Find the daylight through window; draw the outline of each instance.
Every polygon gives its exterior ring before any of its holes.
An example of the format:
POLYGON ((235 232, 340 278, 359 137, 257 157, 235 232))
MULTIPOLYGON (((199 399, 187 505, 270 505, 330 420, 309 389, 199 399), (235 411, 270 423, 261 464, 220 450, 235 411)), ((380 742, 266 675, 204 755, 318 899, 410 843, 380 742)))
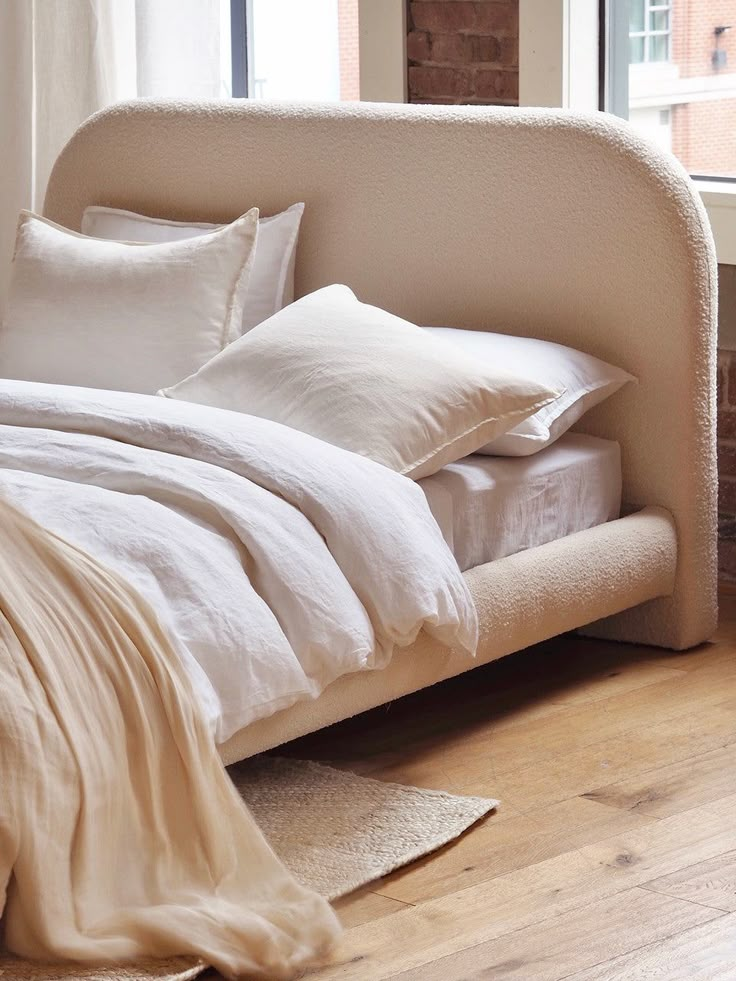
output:
POLYGON ((626 56, 610 65, 609 86, 618 91, 617 110, 623 115, 627 106, 630 122, 645 135, 676 155, 693 175, 736 179, 736 0, 609 0, 609 22, 612 28, 629 34, 613 41, 626 56), (627 4, 626 16, 615 17, 617 3, 627 4))

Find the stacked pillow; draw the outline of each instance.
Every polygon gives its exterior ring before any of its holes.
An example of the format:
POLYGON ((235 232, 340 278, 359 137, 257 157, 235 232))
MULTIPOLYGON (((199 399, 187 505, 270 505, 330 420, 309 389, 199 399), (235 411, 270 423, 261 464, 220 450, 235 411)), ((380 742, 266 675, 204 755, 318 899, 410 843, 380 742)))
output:
MULTIPOLYGON (((265 320, 293 301, 296 246, 305 204, 297 203, 277 215, 258 218, 257 244, 243 305, 242 333, 265 320)), ((209 223, 184 222, 146 216, 119 209, 91 205, 84 210, 81 227, 82 234, 102 239, 150 244, 166 243, 202 236, 228 226, 209 223)))
POLYGON ((160 394, 271 419, 372 459, 417 480, 477 450, 561 395, 563 391, 540 381, 510 374, 496 365, 479 363, 448 342, 428 336, 422 329, 381 309, 361 303, 347 286, 332 285, 305 296, 235 342, 190 377, 160 394))
POLYGON ((575 424, 587 411, 613 394, 627 382, 636 380, 632 375, 593 356, 559 344, 536 339, 487 332, 441 327, 427 327, 426 331, 433 337, 445 339, 476 360, 502 365, 506 371, 543 382, 564 391, 561 397, 543 407, 508 432, 478 449, 480 454, 505 456, 524 456, 534 454, 557 440, 575 424))
POLYGON ((588 410, 633 377, 580 351, 538 340, 447 328, 421 328, 376 307, 361 303, 347 286, 331 285, 292 303, 295 248, 303 205, 296 205, 277 216, 259 220, 257 208, 228 225, 186 224, 103 207, 87 208, 81 235, 25 211, 20 216, 7 313, 0 334, 0 363, 4 377, 165 395, 271 419, 362 455, 417 480, 473 452, 512 456, 532 454, 553 442, 588 410))
POLYGON ((255 208, 231 224, 197 238, 156 245, 106 241, 78 234, 28 212, 20 213, 8 298, 0 338, 0 371, 3 377, 154 394, 161 386, 175 383, 216 355, 240 333, 257 234, 258 212, 255 208))

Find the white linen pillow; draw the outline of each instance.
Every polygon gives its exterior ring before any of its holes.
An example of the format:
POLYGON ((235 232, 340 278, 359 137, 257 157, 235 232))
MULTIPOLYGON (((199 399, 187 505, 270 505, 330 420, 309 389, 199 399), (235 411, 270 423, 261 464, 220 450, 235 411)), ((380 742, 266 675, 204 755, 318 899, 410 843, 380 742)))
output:
POLYGON ((257 232, 257 208, 233 223, 201 238, 150 246, 104 241, 76 233, 27 211, 20 214, 5 317, 0 332, 0 376, 23 380, 146 393, 151 394, 200 367, 221 350, 239 328, 257 232))
POLYGON ((590 409, 607 398, 628 382, 637 380, 634 376, 593 356, 562 345, 537 339, 485 332, 444 327, 426 327, 427 334, 453 344, 477 362, 485 363, 566 390, 564 395, 543 407, 507 432, 476 451, 481 454, 504 456, 524 456, 533 454, 553 443, 590 409))
MULTIPOLYGON (((294 301, 294 275, 297 239, 304 208, 304 203, 297 203, 280 213, 271 217, 259 218, 257 244, 243 309, 242 334, 294 301)), ((99 206, 89 206, 84 211, 81 229, 84 234, 102 239, 149 244, 176 241, 186 238, 200 236, 224 227, 220 224, 185 222, 150 217, 123 210, 99 206)))
POLYGON ((427 476, 448 463, 469 454, 561 394, 545 383, 514 377, 489 366, 480 366, 450 344, 433 338, 417 326, 377 308, 359 302, 348 286, 332 285, 300 299, 232 344, 196 373, 160 395, 246 413, 276 421, 371 459, 413 478, 427 476))

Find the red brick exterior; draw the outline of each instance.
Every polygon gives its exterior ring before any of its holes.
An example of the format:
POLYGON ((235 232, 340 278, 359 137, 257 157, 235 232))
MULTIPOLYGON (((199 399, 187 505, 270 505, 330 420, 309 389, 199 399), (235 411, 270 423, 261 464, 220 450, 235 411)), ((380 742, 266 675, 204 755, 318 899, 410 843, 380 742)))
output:
POLYGON ((463 0, 409 0, 407 49, 409 102, 416 103, 453 104, 487 104, 518 105, 518 0, 478 0, 474 3, 463 0))
POLYGON ((716 101, 712 100, 672 106, 672 151, 684 164, 690 173, 708 175, 735 174, 734 141, 736 137, 736 99, 716 101))
POLYGON ((732 30, 721 35, 717 46, 728 53, 728 71, 736 71, 736 29, 734 0, 672 0, 672 41, 671 60, 678 65, 681 77, 697 77, 711 74, 713 70, 711 58, 715 45, 713 30, 717 26, 732 26, 732 30))
MULTIPOLYGON (((720 71, 730 73, 736 72, 736 3, 731 0, 672 0, 672 61, 678 66, 680 78, 693 78, 718 75, 712 61, 714 50, 718 49, 726 53, 727 65, 720 71), (731 31, 723 33, 716 41, 714 27, 732 25, 731 31)), ((685 165, 689 172, 707 174, 734 173, 734 134, 736 130, 736 99, 698 101, 672 106, 672 151, 685 165)))
POLYGON ((338 0, 338 25, 340 76, 340 99, 344 101, 356 101, 360 99, 359 57, 359 15, 358 8, 359 0, 338 0))

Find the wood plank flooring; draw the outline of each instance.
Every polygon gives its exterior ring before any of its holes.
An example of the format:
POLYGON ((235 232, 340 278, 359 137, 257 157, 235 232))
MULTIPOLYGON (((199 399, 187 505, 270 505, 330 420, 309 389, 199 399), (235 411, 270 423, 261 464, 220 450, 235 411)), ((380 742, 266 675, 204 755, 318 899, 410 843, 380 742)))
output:
POLYGON ((336 903, 346 934, 326 965, 308 974, 311 981, 563 981, 734 981, 736 977, 736 594, 722 595, 721 627, 713 642, 683 654, 567 636, 526 651, 284 747, 281 753, 319 760, 379 778, 501 798, 501 807, 454 844, 336 903))

